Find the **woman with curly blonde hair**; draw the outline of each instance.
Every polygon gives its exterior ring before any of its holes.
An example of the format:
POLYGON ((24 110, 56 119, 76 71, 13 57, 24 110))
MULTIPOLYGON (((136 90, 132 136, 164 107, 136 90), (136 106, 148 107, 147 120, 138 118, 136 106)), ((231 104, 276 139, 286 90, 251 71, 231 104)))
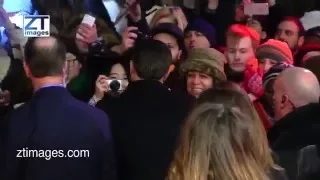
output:
POLYGON ((268 144, 265 132, 257 114, 247 96, 241 92, 230 87, 223 89, 216 88, 205 91, 199 98, 184 127, 181 144, 176 153, 176 157, 168 177, 169 180, 261 180, 286 179, 284 171, 274 163, 268 144))

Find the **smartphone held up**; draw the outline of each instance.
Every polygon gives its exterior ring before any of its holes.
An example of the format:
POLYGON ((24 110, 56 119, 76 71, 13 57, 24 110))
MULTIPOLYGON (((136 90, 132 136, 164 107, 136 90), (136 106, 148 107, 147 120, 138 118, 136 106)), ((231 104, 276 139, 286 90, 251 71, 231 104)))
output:
POLYGON ((258 15, 268 15, 269 13, 269 4, 267 3, 248 3, 244 5, 244 14, 249 16, 258 15))
MULTIPOLYGON (((81 24, 86 24, 92 27, 94 25, 96 18, 88 14, 84 14, 86 15, 84 16, 82 21, 81 24)), ((77 39, 81 39, 82 38, 80 34, 78 33, 77 32, 76 37, 77 39)))

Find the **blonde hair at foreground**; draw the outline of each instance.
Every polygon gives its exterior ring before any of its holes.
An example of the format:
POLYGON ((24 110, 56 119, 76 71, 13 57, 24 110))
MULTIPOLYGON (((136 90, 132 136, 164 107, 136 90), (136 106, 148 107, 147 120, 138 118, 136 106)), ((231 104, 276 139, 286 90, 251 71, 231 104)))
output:
POLYGON ((170 9, 172 7, 164 7, 158 10, 157 11, 151 20, 149 25, 151 29, 152 28, 154 27, 158 24, 159 20, 166 18, 165 19, 169 22, 167 23, 172 23, 177 24, 177 20, 175 16, 173 14, 170 9))
POLYGON ((168 176, 170 180, 269 180, 268 173, 272 168, 281 169, 274 164, 263 127, 249 100, 240 92, 233 90, 216 90, 206 91, 202 96, 191 113, 185 125, 181 145, 176 154, 176 159, 173 164, 173 167, 168 176), (205 99, 203 97, 211 97, 205 99))

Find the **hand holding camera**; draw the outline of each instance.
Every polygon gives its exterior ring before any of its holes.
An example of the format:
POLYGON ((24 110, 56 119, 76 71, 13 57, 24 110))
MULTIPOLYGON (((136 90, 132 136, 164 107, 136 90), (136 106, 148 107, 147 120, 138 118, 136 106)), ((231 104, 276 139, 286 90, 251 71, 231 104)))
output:
POLYGON ((124 32, 122 35, 122 41, 121 48, 123 52, 133 47, 137 38, 138 38, 138 34, 135 32, 139 30, 138 29, 137 27, 128 27, 124 32))
POLYGON ((108 81, 107 83, 108 77, 104 75, 99 75, 96 81, 95 94, 94 96, 99 100, 101 100, 104 96, 104 95, 108 90, 109 86, 108 88, 108 81))
POLYGON ((124 90, 123 86, 124 88, 123 80, 115 79, 110 79, 106 76, 105 75, 101 75, 97 78, 95 92, 95 97, 99 100, 101 100, 104 96, 104 94, 109 92, 118 93, 123 91, 124 90))

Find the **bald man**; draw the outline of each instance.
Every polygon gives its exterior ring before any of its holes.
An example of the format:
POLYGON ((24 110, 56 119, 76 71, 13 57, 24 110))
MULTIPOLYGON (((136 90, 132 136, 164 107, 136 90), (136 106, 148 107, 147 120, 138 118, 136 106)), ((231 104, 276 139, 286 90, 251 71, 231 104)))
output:
POLYGON ((273 87, 274 91, 274 95, 273 97, 274 101, 275 119, 279 120, 297 108, 307 105, 311 103, 318 103, 320 95, 320 87, 319 82, 316 76, 310 71, 306 69, 297 67, 292 67, 282 72, 276 80, 273 87))
POLYGON ((4 135, 5 143, 1 144, 1 128, 0 131, 0 150, 5 152, 0 154, 0 171, 5 171, 0 176, 0 180, 18 180, 22 179, 43 180, 55 179, 64 180, 76 179, 79 180, 115 180, 115 173, 114 156, 113 152, 111 132, 109 128, 109 119, 105 113, 73 98, 70 93, 66 90, 64 82, 66 69, 66 50, 64 45, 60 39, 54 35, 50 37, 45 37, 29 38, 25 48, 25 53, 24 66, 27 76, 31 79, 33 86, 34 94, 31 100, 17 109, 11 116, 5 129, 7 131, 4 135), (6 161, 1 161, 3 157, 6 161))
POLYGON ((320 107, 319 103, 320 91, 320 87, 319 82, 315 75, 310 71, 306 69, 297 67, 292 67, 283 71, 276 80, 273 87, 274 93, 273 99, 274 103, 275 116, 277 120, 273 127, 268 130, 268 138, 271 148, 279 156, 279 165, 286 169, 289 179, 296 179, 298 170, 296 169, 297 165, 297 154, 301 148, 318 143, 320 138, 320 107))

